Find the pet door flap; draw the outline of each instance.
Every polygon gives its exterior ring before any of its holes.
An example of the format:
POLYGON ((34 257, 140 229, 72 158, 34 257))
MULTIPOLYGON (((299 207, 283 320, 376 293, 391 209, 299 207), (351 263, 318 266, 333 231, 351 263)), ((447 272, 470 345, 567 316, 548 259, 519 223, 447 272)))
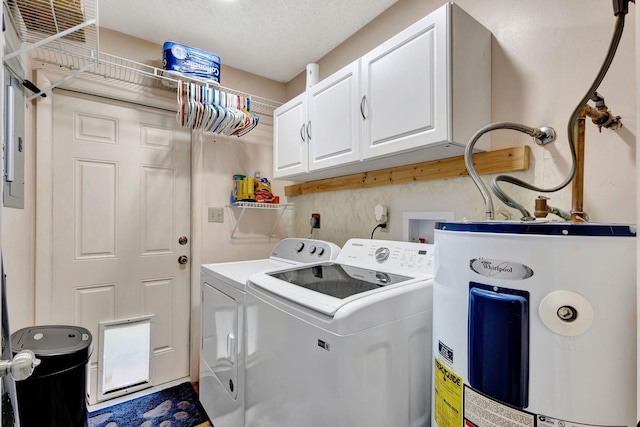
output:
POLYGON ((100 322, 100 351, 98 361, 98 401, 106 400, 152 386, 152 378, 153 352, 152 337, 153 315, 134 318, 104 322, 100 322))

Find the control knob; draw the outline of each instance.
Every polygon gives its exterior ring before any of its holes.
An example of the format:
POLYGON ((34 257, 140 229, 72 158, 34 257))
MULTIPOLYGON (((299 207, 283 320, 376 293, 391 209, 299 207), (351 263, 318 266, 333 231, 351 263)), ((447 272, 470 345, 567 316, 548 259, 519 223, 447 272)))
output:
POLYGON ((385 261, 389 258, 390 254, 390 250, 388 248, 384 247, 379 247, 375 252, 375 258, 378 263, 381 263, 385 261))

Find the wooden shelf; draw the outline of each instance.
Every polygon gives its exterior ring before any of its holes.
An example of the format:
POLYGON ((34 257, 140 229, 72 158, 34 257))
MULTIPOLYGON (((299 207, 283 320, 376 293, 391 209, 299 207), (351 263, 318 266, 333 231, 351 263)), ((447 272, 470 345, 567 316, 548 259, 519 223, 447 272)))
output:
MULTIPOLYGON (((324 192, 406 183, 428 180, 441 179, 464 176, 469 176, 464 161, 464 155, 451 158, 391 168, 296 184, 285 187, 285 196, 289 197, 324 192)), ((473 156, 474 163, 478 174, 488 174, 527 170, 529 166, 530 146, 523 146, 475 154, 473 156)))

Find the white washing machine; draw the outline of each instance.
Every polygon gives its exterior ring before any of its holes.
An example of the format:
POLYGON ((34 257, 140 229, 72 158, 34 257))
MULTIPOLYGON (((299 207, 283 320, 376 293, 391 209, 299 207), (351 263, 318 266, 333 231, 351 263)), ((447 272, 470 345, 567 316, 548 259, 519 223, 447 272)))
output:
POLYGON ((267 259, 201 265, 201 340, 199 396, 201 402, 209 417, 216 427, 244 427, 244 310, 245 290, 248 277, 255 273, 281 268, 334 259, 340 251, 339 247, 332 243, 308 239, 289 238, 279 241, 267 259))
POLYGON ((352 239, 345 244, 335 261, 283 269, 254 275, 249 278, 246 297, 247 341, 246 368, 246 427, 315 427, 428 426, 430 419, 430 359, 432 296, 432 245, 404 242, 352 239))

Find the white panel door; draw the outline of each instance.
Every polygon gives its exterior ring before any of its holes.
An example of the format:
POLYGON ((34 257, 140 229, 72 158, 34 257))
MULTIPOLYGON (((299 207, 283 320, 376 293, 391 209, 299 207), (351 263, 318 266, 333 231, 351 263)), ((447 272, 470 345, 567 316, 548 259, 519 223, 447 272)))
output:
POLYGON ((384 156, 423 147, 429 144, 445 141, 448 137, 450 124, 448 119, 450 107, 448 102, 450 86, 448 76, 449 63, 448 16, 449 7, 442 7, 400 33, 362 57, 362 93, 365 97, 363 110, 366 118, 363 123, 362 138, 362 158, 367 159, 384 156))
POLYGON ((98 322, 155 313, 153 340, 154 354, 153 377, 155 385, 189 376, 190 265, 177 263, 180 255, 190 256, 190 244, 179 244, 179 236, 190 237, 190 133, 178 127, 171 113, 56 91, 53 107, 53 241, 53 290, 51 300, 53 322, 80 325, 90 330, 94 339, 90 393, 92 402, 96 398, 97 360, 101 343, 98 342, 98 322))
POLYGON ((274 112, 274 165, 273 172, 274 178, 284 177, 304 173, 308 171, 307 117, 307 111, 306 92, 289 101, 278 108, 274 112))
POLYGON ((309 147, 309 171, 322 170, 330 167, 352 163, 360 160, 360 132, 359 59, 308 89, 309 117, 307 128, 309 147))

